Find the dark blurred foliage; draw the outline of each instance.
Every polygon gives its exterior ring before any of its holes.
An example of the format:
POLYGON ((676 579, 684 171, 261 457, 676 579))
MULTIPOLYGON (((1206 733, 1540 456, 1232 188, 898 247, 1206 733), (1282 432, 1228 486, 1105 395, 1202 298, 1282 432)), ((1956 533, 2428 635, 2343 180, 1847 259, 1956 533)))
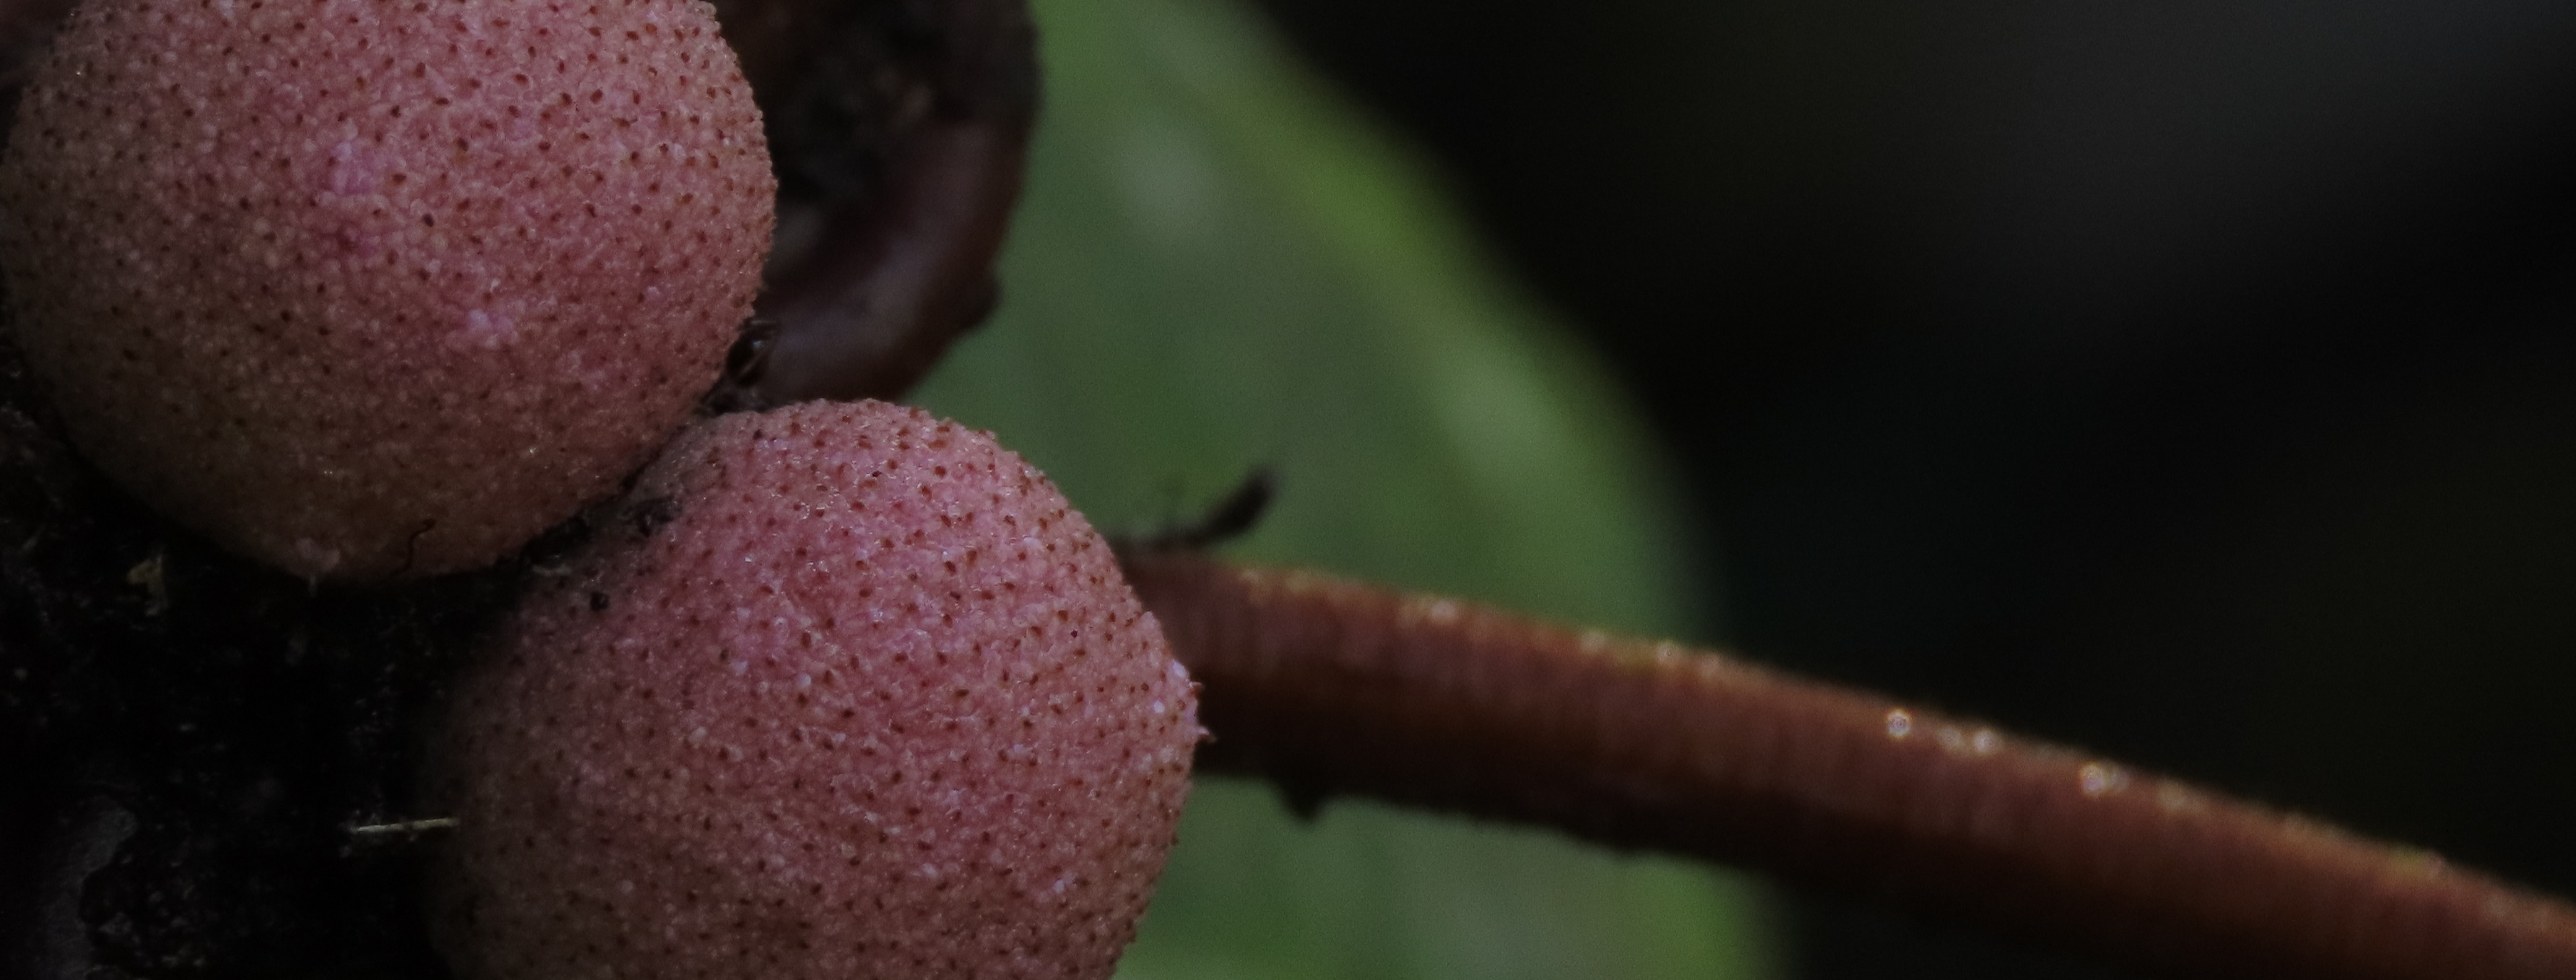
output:
MULTIPOLYGON (((1510 261, 1610 353, 1687 469, 1723 555, 1732 641, 1751 655, 1980 714, 2413 842, 2543 889, 2576 891, 2576 588, 2576 6, 2542 0, 2191 0, 2169 3, 1608 0, 1588 5, 1444 0, 1266 0, 1316 61, 1435 152, 1510 261)), ((1803 976, 2092 977, 2098 968, 1823 898, 1798 898, 1803 976)))

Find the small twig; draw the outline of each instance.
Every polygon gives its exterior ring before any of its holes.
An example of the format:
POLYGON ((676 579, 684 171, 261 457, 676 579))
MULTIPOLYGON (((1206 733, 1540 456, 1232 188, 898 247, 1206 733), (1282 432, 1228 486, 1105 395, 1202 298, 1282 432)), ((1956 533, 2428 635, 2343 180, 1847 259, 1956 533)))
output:
POLYGON ((1203 689, 1202 718, 1215 735, 1201 764, 1277 780, 1296 802, 1349 791, 1411 805, 1545 825, 1617 846, 1649 848, 1737 864, 2199 976, 2502 980, 2576 977, 2576 909, 2447 865, 2435 855, 2381 844, 2062 748, 1682 647, 1559 628, 1464 602, 1398 593, 1315 574, 1232 567, 1185 551, 1130 553, 1129 575, 1203 689))
POLYGON ((144 588, 147 600, 143 613, 148 617, 158 616, 168 609, 169 601, 166 567, 166 553, 157 550, 127 570, 125 577, 126 583, 144 588))
POLYGON ((1122 555, 1178 551, 1201 551, 1226 543, 1249 533, 1264 516, 1277 493, 1277 475, 1268 465, 1252 469, 1228 494, 1195 517, 1172 522, 1149 533, 1112 539, 1112 543, 1122 555))
POLYGON ((379 823, 353 825, 347 828, 350 835, 361 839, 386 837, 395 835, 416 836, 430 832, 453 830, 461 824, 455 817, 439 817, 379 823))

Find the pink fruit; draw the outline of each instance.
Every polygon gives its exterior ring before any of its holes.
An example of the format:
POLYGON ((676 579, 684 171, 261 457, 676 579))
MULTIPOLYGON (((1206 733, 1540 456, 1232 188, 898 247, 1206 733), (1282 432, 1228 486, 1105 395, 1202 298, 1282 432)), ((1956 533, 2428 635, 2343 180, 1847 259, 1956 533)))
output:
POLYGON ((757 109, 705 5, 687 0, 93 0, 77 10, 30 84, 0 175, 0 245, 23 348, 81 450, 138 496, 236 550, 306 577, 369 580, 470 568, 493 560, 613 489, 683 422, 750 308, 769 236, 774 188, 757 109))
POLYGON ((461 684, 434 747, 432 795, 462 822, 446 850, 434 905, 441 942, 464 980, 560 978, 1105 978, 1131 935, 1173 835, 1197 739, 1194 690, 1100 538, 1038 471, 982 435, 907 408, 826 402, 715 420, 682 436, 629 497, 632 514, 541 583, 480 668, 461 684))

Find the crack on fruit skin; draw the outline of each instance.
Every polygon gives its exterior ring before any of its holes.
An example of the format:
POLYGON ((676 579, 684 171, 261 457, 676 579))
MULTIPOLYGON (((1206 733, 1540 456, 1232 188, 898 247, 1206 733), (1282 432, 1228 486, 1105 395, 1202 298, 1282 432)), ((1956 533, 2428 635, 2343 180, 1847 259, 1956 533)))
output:
POLYGON ((701 415, 710 416, 740 411, 755 411, 773 407, 758 391, 782 328, 776 319, 764 316, 755 316, 745 321, 726 357, 723 372, 718 382, 701 401, 701 415))
POLYGON ((634 533, 639 537, 649 537, 681 516, 681 504, 676 498, 668 495, 655 495, 632 501, 623 507, 634 533))

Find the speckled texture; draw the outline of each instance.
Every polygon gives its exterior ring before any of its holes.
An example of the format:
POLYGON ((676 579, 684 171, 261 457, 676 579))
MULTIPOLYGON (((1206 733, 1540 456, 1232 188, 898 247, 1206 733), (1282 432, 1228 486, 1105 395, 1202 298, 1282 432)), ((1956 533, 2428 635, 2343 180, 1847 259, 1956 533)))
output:
POLYGON ((913 410, 873 403, 812 403, 760 415, 729 415, 688 433, 645 475, 626 522, 550 578, 459 693, 438 737, 431 790, 463 824, 444 846, 435 924, 462 980, 1105 978, 1131 935, 1175 831, 1196 739, 1195 691, 1098 536, 1037 471, 984 436, 913 410))
POLYGON ((757 289, 775 194, 757 111, 706 5, 685 0, 93 0, 79 9, 30 87, 0 174, 0 248, 28 356, 85 454, 148 502, 239 551, 309 578, 368 580, 469 568, 494 559, 618 485, 678 426, 709 384, 757 289))

